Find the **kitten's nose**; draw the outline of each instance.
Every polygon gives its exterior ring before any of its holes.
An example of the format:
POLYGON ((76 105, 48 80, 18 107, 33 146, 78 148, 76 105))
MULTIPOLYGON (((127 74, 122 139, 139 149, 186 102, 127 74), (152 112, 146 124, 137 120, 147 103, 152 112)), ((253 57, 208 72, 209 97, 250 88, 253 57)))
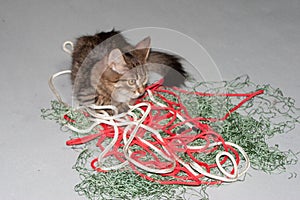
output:
POLYGON ((139 87, 138 89, 138 93, 141 95, 145 93, 145 88, 143 87, 139 87))

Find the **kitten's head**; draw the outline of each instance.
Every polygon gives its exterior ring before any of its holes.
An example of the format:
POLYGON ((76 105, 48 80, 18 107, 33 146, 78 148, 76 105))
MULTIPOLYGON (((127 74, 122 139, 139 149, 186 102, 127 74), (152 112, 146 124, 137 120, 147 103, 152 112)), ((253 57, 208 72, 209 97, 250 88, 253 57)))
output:
POLYGON ((133 99, 137 98, 144 94, 146 85, 148 80, 148 73, 147 69, 145 65, 149 54, 150 48, 150 39, 151 38, 147 37, 136 45, 133 49, 127 52, 123 53, 118 49, 113 49, 106 58, 108 67, 102 78, 107 84, 111 84, 111 96, 114 101, 121 102, 128 102, 133 99))

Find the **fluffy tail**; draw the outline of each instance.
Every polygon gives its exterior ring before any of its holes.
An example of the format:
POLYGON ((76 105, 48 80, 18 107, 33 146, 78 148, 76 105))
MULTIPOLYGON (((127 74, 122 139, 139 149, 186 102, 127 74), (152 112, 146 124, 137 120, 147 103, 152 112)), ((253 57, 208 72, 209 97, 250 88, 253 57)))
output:
POLYGON ((182 60, 181 58, 175 55, 170 54, 162 52, 155 51, 151 51, 148 58, 147 62, 149 66, 150 71, 153 71, 160 74, 164 77, 165 81, 164 84, 170 86, 178 86, 182 84, 184 84, 184 82, 187 77, 187 73, 184 68, 181 62, 182 60))

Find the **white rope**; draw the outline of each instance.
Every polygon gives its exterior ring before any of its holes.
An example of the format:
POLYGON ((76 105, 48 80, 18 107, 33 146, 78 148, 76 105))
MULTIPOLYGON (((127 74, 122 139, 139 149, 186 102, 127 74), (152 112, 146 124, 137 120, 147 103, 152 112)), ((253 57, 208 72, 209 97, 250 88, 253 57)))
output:
MULTIPOLYGON (((216 163, 220 171, 224 176, 217 175, 209 173, 205 170, 199 165, 195 162, 191 162, 190 165, 191 167, 201 174, 202 174, 209 178, 222 181, 225 182, 232 182, 237 181, 240 177, 244 175, 250 167, 250 161, 248 156, 244 150, 243 149, 243 148, 236 144, 229 142, 225 142, 226 145, 229 145, 236 148, 236 149, 240 151, 245 160, 245 165, 243 169, 238 173, 238 166, 234 157, 229 153, 225 151, 219 152, 216 156, 216 163), (220 158, 223 156, 227 156, 233 165, 231 169, 235 172, 232 174, 228 173, 220 163, 220 158)), ((222 144, 222 142, 217 142, 209 145, 209 147, 217 146, 222 144)))
POLYGON ((71 74, 71 70, 63 70, 65 71, 61 71, 54 74, 49 78, 48 83, 49 86, 53 93, 56 97, 58 101, 66 105, 67 105, 62 99, 59 93, 56 89, 53 82, 56 77, 66 74, 71 74))
POLYGON ((63 51, 64 51, 69 54, 71 55, 72 54, 74 49, 74 45, 73 42, 69 41, 65 41, 62 46, 63 51))
MULTIPOLYGON (((155 135, 158 140, 162 143, 164 143, 163 138, 157 130, 143 124, 143 123, 151 111, 151 103, 143 102, 130 107, 130 110, 126 113, 117 114, 117 108, 111 105, 103 106, 92 105, 85 107, 80 107, 86 110, 90 115, 91 126, 86 129, 79 129, 69 124, 66 125, 67 128, 78 133, 88 133, 94 129, 97 125, 106 124, 112 126, 114 130, 114 136, 112 140, 98 156, 98 167, 104 170, 114 170, 119 169, 129 164, 129 162, 142 169, 152 173, 162 174, 172 172, 175 168, 177 162, 178 162, 189 170, 192 174, 197 175, 202 174, 207 177, 225 182, 232 182, 237 180, 250 168, 250 161, 245 151, 239 146, 233 143, 225 142, 225 144, 236 148, 243 156, 245 160, 245 167, 239 172, 238 165, 233 155, 225 151, 219 152, 216 156, 216 163, 221 175, 213 174, 208 172, 195 162, 186 163, 174 153, 170 152, 167 148, 162 145, 162 150, 137 135, 139 129, 144 129, 155 135), (147 146, 171 164, 170 167, 161 169, 151 166, 152 167, 144 165, 131 157, 133 153, 130 148, 132 142, 136 137, 147 146), (123 140, 124 144, 123 151, 126 161, 112 166, 105 165, 106 158, 106 154, 113 148, 117 141, 119 134, 118 127, 125 127, 123 133, 123 140), (224 156, 228 158, 232 165, 233 174, 227 172, 220 162, 220 158, 224 156), (117 115, 110 115, 104 110, 111 110, 117 115), (142 107, 146 107, 146 111, 143 111, 142 107), (126 135, 130 135, 128 139, 126 135), (129 117, 133 118, 130 121, 129 117)), ((50 77, 49 82, 49 86, 59 102, 67 105, 62 99, 59 93, 56 89, 53 82, 55 78, 62 75, 71 73, 70 69, 59 72, 50 77)), ((147 90, 149 96, 152 102, 161 107, 165 107, 167 106, 155 100, 151 91, 147 90)), ((186 146, 190 149, 201 149, 205 146, 186 146)), ((224 143, 216 142, 209 145, 211 147, 221 145, 224 143)), ((182 116, 176 113, 177 118, 182 121, 186 120, 182 116)), ((191 122, 186 124, 191 128, 193 128, 191 122)), ((170 112, 174 114, 171 110, 170 112)))

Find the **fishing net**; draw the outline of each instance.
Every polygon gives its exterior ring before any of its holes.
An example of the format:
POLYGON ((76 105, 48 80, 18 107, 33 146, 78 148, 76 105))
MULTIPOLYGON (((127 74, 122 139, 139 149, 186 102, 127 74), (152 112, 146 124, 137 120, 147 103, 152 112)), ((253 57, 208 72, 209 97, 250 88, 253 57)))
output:
POLYGON ((93 111, 102 107, 84 108, 73 108, 60 100, 51 102, 51 108, 42 110, 42 118, 56 121, 62 128, 71 133, 71 138, 65 144, 82 150, 73 168, 79 173, 82 182, 75 186, 75 190, 89 199, 184 199, 197 194, 199 199, 209 198, 204 190, 211 185, 219 185, 226 182, 242 181, 251 163, 251 168, 269 173, 285 173, 287 166, 297 164, 297 154, 291 150, 285 151, 281 150, 278 145, 270 146, 267 140, 279 134, 284 134, 292 130, 299 123, 300 109, 296 108, 294 100, 284 96, 280 89, 275 89, 268 85, 258 85, 251 82, 248 76, 241 76, 231 81, 217 82, 193 82, 189 88, 183 89, 173 87, 164 87, 161 81, 149 86, 146 95, 139 99, 128 113, 114 116, 93 111))

